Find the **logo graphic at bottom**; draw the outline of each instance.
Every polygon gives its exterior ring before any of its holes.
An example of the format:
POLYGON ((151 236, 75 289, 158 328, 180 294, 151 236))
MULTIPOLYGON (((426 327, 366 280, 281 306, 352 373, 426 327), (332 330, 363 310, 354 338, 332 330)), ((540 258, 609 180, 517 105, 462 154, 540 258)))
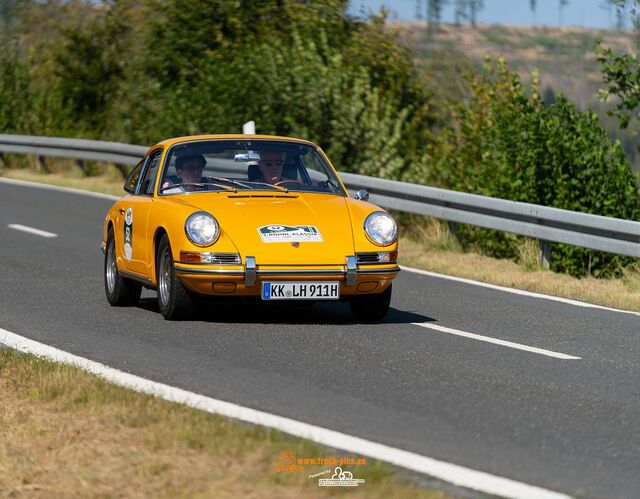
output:
POLYGON ((352 473, 348 471, 343 471, 341 467, 336 467, 334 473, 330 479, 319 479, 318 484, 319 486, 332 487, 356 487, 366 482, 364 479, 354 478, 352 473))

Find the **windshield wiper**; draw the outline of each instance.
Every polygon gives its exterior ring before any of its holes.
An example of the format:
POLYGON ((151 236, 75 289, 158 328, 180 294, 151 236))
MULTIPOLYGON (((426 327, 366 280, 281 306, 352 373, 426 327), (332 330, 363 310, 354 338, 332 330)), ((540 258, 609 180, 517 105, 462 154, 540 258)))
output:
POLYGON ((221 177, 206 177, 219 182, 224 182, 229 183, 233 185, 237 185, 242 187, 244 188, 251 189, 251 187, 239 181, 225 178, 221 177))
POLYGON ((237 188, 231 187, 216 183, 210 183, 208 182, 204 183, 186 182, 182 182, 184 183, 172 184, 165 187, 161 187, 161 191, 168 190, 177 187, 190 186, 203 187, 210 186, 214 186, 219 187, 227 191, 237 192, 237 188))
POLYGON ((257 184, 257 185, 270 187, 283 192, 289 192, 289 189, 288 189, 284 187, 264 182, 254 181, 247 181, 248 184, 257 184))

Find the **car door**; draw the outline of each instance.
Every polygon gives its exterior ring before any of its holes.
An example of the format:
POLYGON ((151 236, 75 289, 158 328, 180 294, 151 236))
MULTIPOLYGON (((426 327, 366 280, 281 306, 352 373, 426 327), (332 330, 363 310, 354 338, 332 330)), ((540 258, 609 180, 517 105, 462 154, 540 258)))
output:
POLYGON ((123 251, 123 261, 125 270, 140 277, 149 278, 148 269, 148 238, 147 229, 149 213, 154 201, 153 195, 158 169, 162 154, 162 149, 151 152, 145 159, 140 180, 134 193, 122 201, 122 207, 119 212, 123 215, 122 219, 123 251))

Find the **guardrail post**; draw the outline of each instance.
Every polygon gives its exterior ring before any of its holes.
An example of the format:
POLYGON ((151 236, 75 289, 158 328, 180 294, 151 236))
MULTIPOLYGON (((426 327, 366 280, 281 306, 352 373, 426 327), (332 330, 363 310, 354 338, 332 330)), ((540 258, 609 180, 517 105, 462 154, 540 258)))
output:
POLYGON ((541 240, 539 241, 540 247, 540 262, 542 266, 545 270, 549 270, 550 266, 551 250, 551 241, 541 240))
POLYGON ((456 223, 451 221, 447 221, 447 224, 449 232, 451 236, 457 239, 457 225, 456 223))
POLYGON ((82 171, 85 176, 88 176, 88 173, 86 168, 86 164, 84 160, 79 159, 75 161, 77 165, 82 171))
POLYGON ((37 161, 40 169, 45 172, 48 173, 50 173, 50 171, 46 163, 45 157, 43 156, 38 155, 37 157, 37 161))

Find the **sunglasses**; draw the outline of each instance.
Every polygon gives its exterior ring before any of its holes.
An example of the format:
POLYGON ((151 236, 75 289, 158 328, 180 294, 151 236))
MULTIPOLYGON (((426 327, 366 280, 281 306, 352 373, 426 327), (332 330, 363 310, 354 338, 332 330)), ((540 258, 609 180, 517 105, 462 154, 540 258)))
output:
POLYGON ((189 171, 197 170, 201 170, 204 168, 203 165, 199 164, 186 164, 182 166, 182 170, 191 170, 189 171))
POLYGON ((278 166, 282 166, 283 164, 283 160, 264 160, 259 162, 261 163, 259 164, 269 167, 278 166))

